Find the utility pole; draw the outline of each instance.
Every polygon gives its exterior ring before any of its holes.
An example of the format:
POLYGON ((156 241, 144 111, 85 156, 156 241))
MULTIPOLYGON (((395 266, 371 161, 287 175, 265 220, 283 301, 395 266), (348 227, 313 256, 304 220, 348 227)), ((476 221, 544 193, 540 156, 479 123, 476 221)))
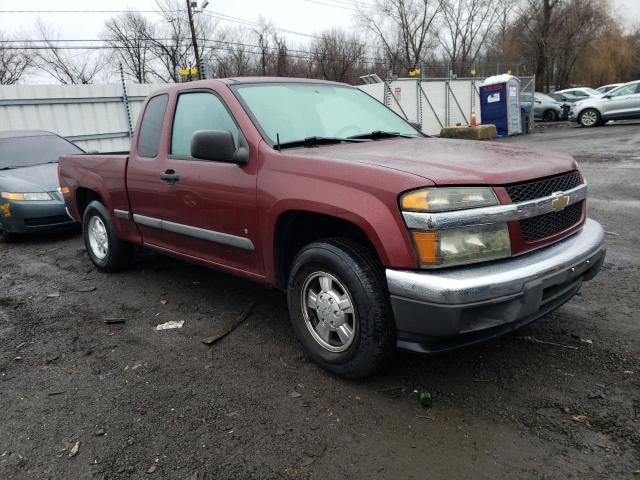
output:
POLYGON ((195 58, 197 69, 197 75, 198 79, 203 79, 202 65, 200 61, 200 57, 197 42, 195 28, 194 24, 191 4, 191 0, 186 0, 187 5, 189 22, 191 31, 192 41, 194 50, 195 58))

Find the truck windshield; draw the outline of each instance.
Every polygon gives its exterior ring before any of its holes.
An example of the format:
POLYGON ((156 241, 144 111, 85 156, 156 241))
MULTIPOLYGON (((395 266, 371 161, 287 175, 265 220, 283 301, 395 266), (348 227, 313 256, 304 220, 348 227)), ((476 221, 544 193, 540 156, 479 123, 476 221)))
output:
POLYGON ((27 136, 19 136, 7 138, 0 138, 0 170, 4 169, 25 167, 48 163, 56 163, 60 155, 84 153, 81 149, 68 141, 55 135, 31 135, 27 136))
MULTIPOLYGON (((262 133, 266 140, 275 146, 278 137, 281 144, 287 143, 293 146, 306 139, 315 137, 342 139, 365 136, 374 132, 387 132, 404 136, 416 136, 420 135, 413 127, 385 106, 367 94, 353 87, 327 84, 301 83, 290 83, 272 84, 238 84, 232 87, 262 133)), ((394 138, 393 134, 384 138, 394 138)))

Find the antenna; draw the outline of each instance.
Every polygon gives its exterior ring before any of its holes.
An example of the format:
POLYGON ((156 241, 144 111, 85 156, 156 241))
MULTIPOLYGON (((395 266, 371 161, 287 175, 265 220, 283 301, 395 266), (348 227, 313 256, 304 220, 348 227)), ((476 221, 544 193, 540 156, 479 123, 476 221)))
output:
POLYGON ((281 151, 280 140, 279 133, 276 134, 277 140, 277 150, 280 151, 281 151))

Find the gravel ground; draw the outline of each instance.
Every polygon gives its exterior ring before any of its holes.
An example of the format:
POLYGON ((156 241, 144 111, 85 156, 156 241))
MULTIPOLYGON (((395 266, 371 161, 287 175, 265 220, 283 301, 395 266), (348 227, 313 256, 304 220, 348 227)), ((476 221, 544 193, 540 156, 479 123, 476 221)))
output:
POLYGON ((28 238, 0 249, 0 479, 150 478, 201 479, 293 478, 540 479, 636 478, 640 470, 640 341, 639 312, 640 124, 586 130, 560 127, 509 140, 577 154, 590 185, 590 214, 606 226, 609 251, 604 271, 565 306, 531 326, 496 342, 432 358, 400 354, 381 375, 355 383, 334 378, 305 360, 289 326, 284 293, 149 252, 138 252, 135 263, 123 273, 107 275, 96 272, 84 252, 80 234, 28 238), (230 322, 255 301, 253 312, 240 327, 211 347, 200 340, 230 322), (425 389, 433 394, 432 408, 422 408, 414 391, 425 389), (186 321, 180 330, 156 331, 155 325, 172 320, 186 321), (124 319, 124 323, 108 324, 106 318, 124 319))

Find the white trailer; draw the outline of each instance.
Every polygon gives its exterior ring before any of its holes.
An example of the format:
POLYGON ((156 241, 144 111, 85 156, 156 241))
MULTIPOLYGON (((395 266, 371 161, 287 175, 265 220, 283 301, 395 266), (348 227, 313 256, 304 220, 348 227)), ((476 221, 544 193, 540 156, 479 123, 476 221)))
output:
MULTIPOLYGON (((429 135, 438 135, 443 127, 469 124, 474 113, 479 124, 481 121, 479 87, 485 78, 456 78, 436 79, 414 78, 401 78, 394 80, 365 84, 357 87, 378 100, 410 122, 420 124, 423 132, 429 135)), ((535 77, 520 77, 521 83, 521 93, 523 101, 528 101, 529 92, 532 98, 535 82, 535 77)))

